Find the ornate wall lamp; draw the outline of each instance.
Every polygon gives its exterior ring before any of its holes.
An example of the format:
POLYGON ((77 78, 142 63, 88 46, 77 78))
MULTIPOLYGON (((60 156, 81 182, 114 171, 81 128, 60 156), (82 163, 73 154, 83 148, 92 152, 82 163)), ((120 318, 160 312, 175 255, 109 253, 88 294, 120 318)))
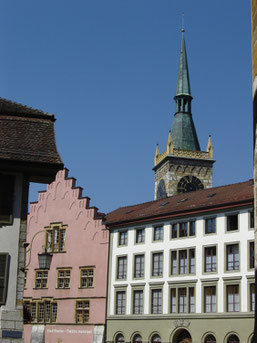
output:
MULTIPOLYGON (((41 269, 50 269, 50 267, 52 259, 52 254, 50 254, 47 250, 47 246, 45 246, 44 250, 42 253, 38 253, 38 257, 39 267, 41 269)), ((40 233, 44 232, 45 234, 45 230, 40 230, 42 231, 38 231, 32 238, 32 239, 30 243, 26 242, 23 245, 27 255, 28 252, 29 254, 29 260, 27 264, 26 264, 24 268, 20 268, 21 272, 25 272, 25 270, 29 265, 31 261, 31 253, 33 245, 34 238, 40 233), (28 250, 26 250, 28 246, 30 246, 28 250)))

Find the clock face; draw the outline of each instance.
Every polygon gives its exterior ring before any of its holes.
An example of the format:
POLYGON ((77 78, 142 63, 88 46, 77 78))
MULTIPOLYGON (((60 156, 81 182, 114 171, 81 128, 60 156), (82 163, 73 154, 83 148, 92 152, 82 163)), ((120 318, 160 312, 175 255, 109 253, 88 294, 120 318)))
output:
POLYGON ((161 179, 158 185, 157 192, 157 200, 160 199, 166 198, 167 196, 166 190, 165 187, 165 183, 163 179, 161 179))
POLYGON ((201 181, 196 177, 191 175, 188 175, 184 177, 180 179, 180 180, 177 187, 177 192, 180 193, 184 193, 194 191, 201 189, 204 189, 204 187, 201 181))

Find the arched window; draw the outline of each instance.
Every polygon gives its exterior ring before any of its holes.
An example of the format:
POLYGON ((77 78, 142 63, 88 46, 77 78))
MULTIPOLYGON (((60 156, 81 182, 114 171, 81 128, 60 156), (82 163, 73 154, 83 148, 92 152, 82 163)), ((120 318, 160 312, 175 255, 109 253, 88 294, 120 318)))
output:
POLYGON ((116 336, 115 341, 115 343, 125 343, 124 335, 120 333, 116 336))
POLYGON ((238 337, 236 336, 238 335, 233 335, 235 334, 231 335, 230 335, 227 340, 227 343, 240 343, 240 341, 238 337))
POLYGON ((137 335, 134 335, 133 339, 133 343, 142 343, 142 338, 140 334, 135 334, 137 335))
POLYGON ((154 334, 151 339, 151 343, 161 343, 161 339, 159 335, 158 334, 154 334))
POLYGON ((212 334, 208 334, 210 335, 207 335, 204 341, 204 343, 216 343, 216 339, 212 334))

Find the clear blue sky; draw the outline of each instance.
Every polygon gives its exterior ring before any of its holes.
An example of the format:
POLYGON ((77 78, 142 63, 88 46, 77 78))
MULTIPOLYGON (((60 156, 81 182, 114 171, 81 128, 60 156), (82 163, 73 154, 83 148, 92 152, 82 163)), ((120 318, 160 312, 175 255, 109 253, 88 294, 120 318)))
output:
MULTIPOLYGON (((175 94, 181 37, 181 13, 185 12, 185 34, 193 99, 192 112, 202 151, 206 149, 209 134, 211 134, 214 147, 214 186, 252 179, 252 133, 251 44, 250 1, 243 0, 128 0, 46 0, 42 1, 28 0, 2 0, 0 4, 0 96, 55 114, 57 120, 55 126, 58 149, 66 166, 70 171, 69 175, 75 177, 78 185, 84 188, 84 195, 91 197, 91 205, 97 206, 100 211, 108 212, 119 207, 152 200, 154 195, 153 155, 158 142, 161 153, 165 148, 174 113, 175 104, 173 98, 175 94)), ((32 187, 31 200, 37 200, 36 187, 32 187)))

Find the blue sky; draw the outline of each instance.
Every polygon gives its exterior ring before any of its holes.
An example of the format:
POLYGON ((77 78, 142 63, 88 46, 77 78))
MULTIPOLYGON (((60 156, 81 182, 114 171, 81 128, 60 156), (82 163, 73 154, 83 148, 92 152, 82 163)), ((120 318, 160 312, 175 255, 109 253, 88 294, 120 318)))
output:
MULTIPOLYGON (((84 188, 84 195, 91 197, 91 205, 95 205, 103 212, 108 212, 119 207, 152 200, 154 195, 153 155, 158 142, 161 153, 165 148, 174 113, 175 104, 173 98, 175 94, 181 38, 181 12, 185 13, 185 35, 193 100, 192 105, 193 117, 202 151, 206 149, 209 134, 212 135, 215 159, 213 185, 215 186, 247 180, 253 176, 252 164, 251 33, 250 2, 238 0, 218 0, 214 1, 198 0, 54 0, 35 1, 31 0, 2 0, 0 4, 0 96, 55 114, 57 120, 55 126, 58 149, 66 166, 70 171, 69 175, 75 177, 78 185, 84 188)), ((36 186, 32 187, 31 200, 37 200, 36 186)))

